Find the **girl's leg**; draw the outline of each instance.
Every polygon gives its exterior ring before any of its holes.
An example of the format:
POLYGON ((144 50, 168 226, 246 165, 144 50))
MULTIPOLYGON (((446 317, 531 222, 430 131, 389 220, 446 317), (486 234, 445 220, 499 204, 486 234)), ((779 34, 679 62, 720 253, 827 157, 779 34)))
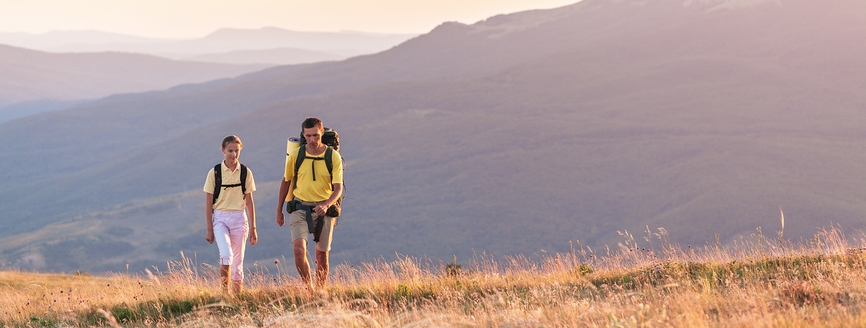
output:
POLYGON ((229 279, 230 265, 220 265, 220 270, 221 290, 224 292, 228 292, 228 285, 229 279))
POLYGON ((231 244, 230 244, 233 256, 231 260, 231 272, 232 288, 235 293, 239 292, 242 285, 244 274, 244 268, 243 263, 245 251, 245 247, 248 236, 248 225, 245 211, 241 211, 237 215, 233 216, 231 227, 231 244))
POLYGON ((218 210, 214 212, 213 223, 215 238, 219 251, 220 275, 222 290, 228 291, 229 274, 232 260, 234 256, 231 242, 230 229, 229 231, 227 212, 223 212, 218 210))

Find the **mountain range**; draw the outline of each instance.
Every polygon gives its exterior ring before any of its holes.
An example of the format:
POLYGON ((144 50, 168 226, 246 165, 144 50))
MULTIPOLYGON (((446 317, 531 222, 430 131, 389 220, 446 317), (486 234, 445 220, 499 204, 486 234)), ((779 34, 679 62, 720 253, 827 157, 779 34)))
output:
POLYGON ((264 64, 277 65, 296 64, 345 59, 352 56, 380 52, 417 35, 411 34, 392 34, 349 31, 333 32, 313 32, 295 31, 272 27, 265 27, 258 29, 220 29, 201 38, 183 39, 159 39, 92 31, 56 31, 40 34, 14 33, 0 33, 0 43, 20 47, 49 52, 69 53, 118 52, 145 54, 176 60, 213 62, 231 64, 264 64))
POLYGON ((679 244, 732 243, 759 233, 788 239, 809 238, 831 225, 853 234, 864 228, 863 150, 866 73, 866 3, 860 1, 756 0, 585 0, 570 6, 495 16, 474 24, 446 23, 386 51, 334 62, 276 67, 238 77, 148 93, 115 95, 55 112, 33 115, 0 125, 0 139, 10 140, 0 161, 3 182, 0 245, 4 266, 43 270, 117 271, 161 266, 183 253, 205 263, 215 263, 216 248, 204 242, 203 185, 206 171, 222 158, 218 144, 226 134, 238 134, 245 144, 240 160, 251 168, 256 180, 259 244, 247 248, 248 263, 264 264, 292 255, 287 230, 273 223, 287 137, 298 135, 303 117, 317 116, 340 133, 347 193, 332 252, 332 261, 356 263, 401 255, 436 261, 566 252, 580 244, 602 252, 630 238, 679 244))
POLYGON ((227 77, 232 77, 260 70, 271 65, 256 64, 242 65, 176 61, 153 56, 140 54, 107 52, 97 53, 50 53, 9 46, 0 45, 0 69, 3 73, 0 77, 0 114, 12 111, 1 108, 9 105, 26 102, 52 100, 57 101, 71 101, 106 97, 114 94, 160 90, 186 83, 199 83, 227 77))

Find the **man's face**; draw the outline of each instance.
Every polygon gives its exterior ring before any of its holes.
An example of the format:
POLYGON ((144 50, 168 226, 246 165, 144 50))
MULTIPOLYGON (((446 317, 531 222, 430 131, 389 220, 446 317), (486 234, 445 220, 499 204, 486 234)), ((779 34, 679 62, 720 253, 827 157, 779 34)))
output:
POLYGON ((303 135, 307 143, 308 144, 313 147, 318 147, 321 142, 321 138, 324 130, 317 127, 311 128, 303 128, 303 135))

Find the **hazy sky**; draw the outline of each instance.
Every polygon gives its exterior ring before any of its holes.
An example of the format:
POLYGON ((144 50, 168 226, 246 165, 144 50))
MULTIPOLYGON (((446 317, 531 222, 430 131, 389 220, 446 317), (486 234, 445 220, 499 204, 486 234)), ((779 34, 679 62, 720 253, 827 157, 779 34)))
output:
POLYGON ((95 30, 151 37, 185 38, 203 36, 219 28, 257 28, 270 26, 302 31, 330 31, 351 30, 373 32, 423 33, 446 21, 473 23, 494 15, 533 9, 553 8, 575 3, 580 0, 0 0, 0 32, 19 32, 42 33, 54 30, 95 30))

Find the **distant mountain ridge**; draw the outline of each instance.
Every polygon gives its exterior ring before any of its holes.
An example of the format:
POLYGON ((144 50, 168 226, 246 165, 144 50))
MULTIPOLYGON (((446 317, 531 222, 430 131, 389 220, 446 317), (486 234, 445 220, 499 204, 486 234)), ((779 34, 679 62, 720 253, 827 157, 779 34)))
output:
MULTIPOLYGON (((283 59, 270 57, 266 64, 292 64, 339 59, 382 51, 415 36, 414 34, 395 34, 352 32, 300 32, 271 27, 265 27, 258 29, 221 29, 200 38, 190 39, 156 39, 88 31, 64 31, 35 35, 16 33, 0 33, 0 43, 52 52, 103 52, 108 51, 146 54, 178 60, 188 60, 201 56, 240 51, 271 51, 289 48, 321 53, 321 57, 311 57, 309 52, 283 59)), ((248 59, 228 63, 240 64, 249 63, 248 59)))
POLYGON ((265 64, 269 63, 290 64, 300 64, 327 61, 333 61, 345 59, 348 57, 317 51, 293 48, 277 48, 279 49, 233 51, 224 53, 208 54, 189 57, 188 60, 200 62, 228 63, 241 64, 265 64))
POLYGON ((54 31, 38 34, 18 32, 0 32, 0 44, 2 44, 34 50, 38 50, 47 51, 56 47, 71 44, 89 44, 122 43, 147 43, 173 41, 165 39, 156 39, 106 32, 87 30, 81 30, 77 31, 54 31))
POLYGON ((256 173, 260 244, 248 248, 248 259, 261 265, 291 254, 290 242, 271 219, 284 158, 285 138, 297 134, 299 122, 308 115, 320 116, 341 135, 348 191, 332 254, 332 262, 367 260, 399 254, 450 262, 476 256, 565 252, 573 241, 602 250, 624 240, 620 233, 659 238, 682 245, 712 242, 733 243, 754 233, 776 236, 781 206, 786 216, 784 238, 804 238, 832 223, 851 233, 864 227, 866 189, 862 189, 865 126, 866 46, 866 3, 852 0, 824 2, 789 0, 738 7, 738 1, 626 1, 586 0, 566 7, 496 16, 473 25, 447 23, 384 52, 336 62, 274 68, 230 79, 151 93, 110 97, 52 115, 39 115, 0 126, 0 138, 17 138, 0 160, 1 178, 15 188, 1 190, 4 232, 0 239, 5 265, 52 270, 118 270, 127 262, 137 269, 160 264, 182 251, 197 253, 201 262, 211 262, 216 250, 203 241, 202 192, 205 171, 220 159, 217 143, 227 133, 239 134, 246 145, 241 160, 256 173), (69 229, 84 222, 91 230, 69 229), (51 158, 74 159, 47 163, 51 158))
POLYGON ((117 93, 138 92, 164 89, 186 83, 197 83, 249 73, 266 67, 269 65, 235 65, 173 61, 148 55, 119 53, 56 54, 0 45, 0 69, 3 73, 0 77, 0 107, 14 103, 41 99, 74 100, 103 97, 117 93))

